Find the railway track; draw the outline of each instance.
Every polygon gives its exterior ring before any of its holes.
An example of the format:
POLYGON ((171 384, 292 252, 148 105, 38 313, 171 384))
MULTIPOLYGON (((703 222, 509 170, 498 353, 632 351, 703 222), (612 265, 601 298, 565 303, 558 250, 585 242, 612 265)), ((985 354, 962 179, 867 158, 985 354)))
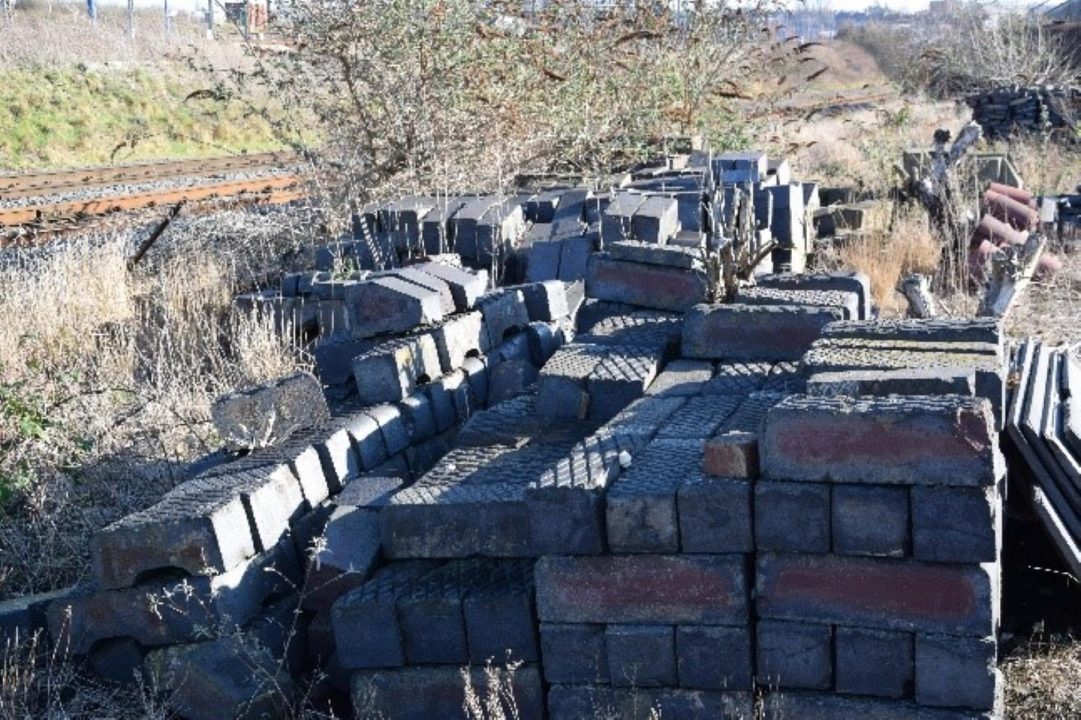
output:
POLYGON ((160 180, 286 167, 297 162, 297 155, 290 153, 260 153, 225 157, 162 162, 152 162, 126 165, 51 171, 21 174, 0 174, 0 201, 12 200, 58 193, 71 190, 80 190, 160 180))
POLYGON ((263 204, 282 204, 304 198, 303 180, 294 173, 285 172, 224 180, 207 176, 248 172, 281 167, 294 161, 296 156, 273 153, 249 156, 60 171, 22 175, 0 175, 0 200, 20 200, 7 206, 0 205, 0 248, 40 244, 70 232, 121 224, 136 212, 183 205, 186 212, 200 212, 228 206, 263 204), (125 186, 142 184, 140 190, 125 186), (120 186, 120 192, 109 190, 120 186))

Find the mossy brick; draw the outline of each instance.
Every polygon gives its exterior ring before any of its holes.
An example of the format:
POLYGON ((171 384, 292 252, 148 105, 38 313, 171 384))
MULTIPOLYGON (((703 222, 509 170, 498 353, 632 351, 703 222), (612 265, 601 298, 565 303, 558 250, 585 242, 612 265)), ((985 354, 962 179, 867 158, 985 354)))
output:
POLYGON ((143 575, 164 569, 180 569, 192 575, 219 573, 232 569, 255 553, 255 543, 240 494, 228 489, 222 489, 214 492, 193 493, 191 497, 169 497, 145 510, 134 513, 106 527, 91 539, 90 549, 96 584, 103 589, 130 587, 143 575))
POLYGON ((430 561, 395 562, 382 568, 369 580, 340 597, 332 606, 331 615, 338 658, 343 667, 350 670, 362 668, 399 667, 405 663, 405 655, 397 612, 397 600, 420 578, 438 567, 437 563, 430 561))
POLYGON ((912 696, 914 687, 914 652, 913 637, 911 633, 864 629, 860 628, 837 627, 835 633, 836 691, 843 694, 866 695, 890 698, 904 698, 912 696))
POLYGON ((534 607, 533 560, 502 560, 494 564, 490 573, 468 587, 462 604, 469 652, 469 662, 474 665, 483 665, 490 661, 496 663, 507 660, 534 663, 540 660, 534 607))
POLYGON ((832 688, 833 681, 832 652, 832 629, 830 625, 766 620, 759 620, 756 629, 756 676, 760 684, 780 688, 827 690, 832 688))
POLYGON ((871 293, 869 276, 859 271, 836 271, 825 273, 780 273, 756 277, 757 286, 766 288, 838 291, 854 293, 859 301, 858 313, 853 319, 854 321, 869 320, 871 316, 873 297, 871 293))
POLYGON ((701 270, 688 270, 614 260, 604 252, 592 255, 589 259, 586 275, 586 289, 589 297, 662 310, 681 312, 707 300, 709 295, 709 283, 705 272, 701 270))
POLYGON ((268 717, 278 717, 286 714, 293 700, 293 681, 280 662, 257 638, 249 634, 239 634, 203 642, 176 646, 154 651, 148 655, 146 662, 150 683, 157 690, 167 694, 167 703, 172 710, 191 720, 213 720, 268 717))
POLYGON ((758 551, 821 553, 829 552, 831 543, 830 506, 830 485, 762 480, 755 484, 754 493, 755 498, 754 515, 755 546, 758 551))
POLYGON ((645 394, 651 396, 680 397, 697 395, 701 389, 713 376, 713 364, 707 361, 684 360, 680 359, 668 363, 646 390, 645 394))
POLYGON ((702 469, 705 474, 717 477, 736 478, 754 478, 758 476, 760 468, 757 433, 740 431, 728 431, 709 438, 704 445, 702 469))
POLYGON ((305 609, 315 612, 328 612, 335 600, 349 590, 361 584, 370 574, 378 562, 380 550, 379 529, 377 513, 373 510, 341 505, 332 512, 323 531, 323 539, 319 549, 308 561, 303 604, 305 609))
MULTIPOLYGON (((477 356, 489 349, 488 337, 484 328, 482 315, 477 310, 453 316, 426 333, 434 340, 438 355, 440 369, 444 373, 460 368, 468 357, 477 356)), ((429 376, 429 379, 435 378, 438 374, 429 376)))
POLYGON ((382 277, 355 284, 343 290, 343 300, 350 315, 351 330, 355 336, 362 338, 374 337, 382 334, 406 332, 418 326, 434 324, 443 319, 444 314, 440 294, 396 278, 382 277))
POLYGON ((747 480, 713 478, 699 474, 686 477, 678 489, 677 500, 681 547, 684 553, 750 553, 755 548, 752 530, 752 483, 747 480))
POLYGON ((994 564, 974 565, 931 564, 912 560, 828 555, 776 555, 761 552, 757 557, 756 590, 756 609, 759 617, 866 627, 875 629, 929 632, 982 637, 997 631, 1000 611, 1000 567, 994 564))
POLYGON ((449 287, 456 311, 462 313, 469 311, 474 307, 478 298, 485 292, 488 282, 488 274, 486 270, 472 271, 440 263, 425 263, 415 266, 417 270, 439 279, 449 287))
POLYGON ((881 370, 869 369, 815 372, 807 381, 807 394, 818 396, 833 396, 840 395, 852 397, 900 395, 975 395, 975 372, 965 368, 904 368, 892 370, 881 370))
POLYGON ((913 556, 926 561, 969 563, 998 562, 1002 546, 1003 500, 997 484, 980 488, 934 487, 915 486, 911 490, 912 533, 913 556))
POLYGON ((548 716, 550 720, 590 720, 599 717, 646 719, 652 711, 663 718, 678 718, 682 720, 731 720, 754 717, 754 698, 750 692, 688 690, 671 688, 618 688, 582 685, 555 685, 550 689, 548 697, 548 716))
POLYGON ((915 641, 915 659, 916 667, 915 698, 920 705, 991 710, 998 704, 1003 682, 1001 674, 996 668, 997 646, 994 638, 959 637, 917 633, 915 641))
POLYGON ((679 214, 678 201, 674 198, 659 196, 651 196, 634 211, 631 221, 632 236, 637 240, 663 245, 679 230, 679 214))
POLYGON ((85 655, 99 641, 126 636, 147 647, 177 644, 228 631, 253 619, 268 599, 288 593, 292 585, 300 581, 300 568, 290 539, 286 538, 269 551, 260 554, 224 573, 213 577, 198 577, 167 581, 148 581, 137 586, 114 590, 96 591, 85 589, 50 604, 46 611, 50 635, 76 655, 85 655))
POLYGON ((682 355, 686 358, 738 361, 772 361, 799 360, 817 338, 824 326, 843 317, 843 312, 836 308, 778 305, 753 305, 733 304, 711 305, 698 304, 690 308, 684 321, 682 345, 682 355))
POLYGON ((753 678, 751 633, 750 628, 714 626, 692 626, 676 627, 676 650, 678 665, 679 686, 686 689, 751 691, 753 678))
POLYGON ((617 553, 673 553, 679 551, 679 525, 676 502, 677 490, 689 475, 694 475, 701 460, 702 442, 695 440, 674 440, 657 438, 635 457, 632 464, 613 484, 606 496, 606 523, 608 544, 611 551, 617 553))
POLYGON ((656 687, 675 686, 677 678, 674 629, 671 625, 641 625, 609 624, 605 631, 606 649, 611 685, 619 687, 656 687))
POLYGON ((360 404, 373 405, 385 402, 398 402, 413 392, 417 386, 440 376, 442 372, 439 356, 435 341, 430 334, 421 334, 382 343, 371 350, 353 359, 353 372, 360 404))
POLYGON ((542 665, 545 679, 548 683, 587 684, 601 684, 609 681, 605 632, 605 626, 600 624, 580 624, 540 623, 540 634, 542 665))
POLYGON ((522 330, 530 321, 524 295, 520 290, 499 289, 486 293, 477 299, 476 306, 482 315, 485 331, 488 337, 489 347, 497 347, 512 335, 522 330))
POLYGON ((871 478, 878 484, 907 484, 985 486, 995 483, 1002 473, 1003 460, 997 449, 998 438, 990 405, 986 400, 956 396, 918 396, 856 399, 792 396, 780 402, 768 414, 761 449, 766 476, 803 481, 867 482, 871 478))
POLYGON ((389 277, 396 278, 418 286, 424 289, 438 294, 444 316, 450 315, 456 312, 456 304, 449 284, 437 276, 423 272, 419 269, 411 267, 405 267, 388 270, 373 274, 368 278, 389 277))
POLYGON ((645 623, 745 625, 748 621, 748 592, 745 559, 740 556, 682 555, 636 555, 638 556, 542 557, 535 568, 538 613, 542 621, 581 623, 645 623))
POLYGON ((465 708, 466 692, 466 674, 472 688, 480 697, 504 698, 504 692, 508 693, 512 699, 499 699, 504 713, 510 704, 516 709, 514 715, 521 720, 540 720, 545 717, 543 687, 538 669, 534 666, 519 667, 507 681, 510 688, 493 688, 484 668, 476 668, 465 671, 457 667, 416 667, 388 670, 371 670, 354 673, 351 683, 353 705, 358 717, 378 717, 390 720, 466 720, 471 716, 465 708))
POLYGON ((909 489, 904 487, 848 484, 834 484, 832 492, 832 524, 833 552, 840 554, 891 557, 904 557, 909 554, 911 543, 909 535, 910 520, 909 489))
POLYGON ((735 300, 743 305, 768 305, 795 306, 817 308, 833 308, 840 309, 844 320, 858 319, 859 315, 859 299, 856 293, 836 290, 787 289, 764 287, 752 287, 740 289, 735 300))

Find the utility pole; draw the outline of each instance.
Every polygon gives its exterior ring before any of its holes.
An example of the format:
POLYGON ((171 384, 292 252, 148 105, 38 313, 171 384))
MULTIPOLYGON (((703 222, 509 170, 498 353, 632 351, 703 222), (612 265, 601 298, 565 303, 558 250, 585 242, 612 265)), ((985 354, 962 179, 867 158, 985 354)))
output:
POLYGON ((214 15, 215 11, 214 4, 214 0, 208 0, 207 9, 207 26, 208 28, 207 33, 209 38, 213 38, 215 25, 215 20, 214 15))
POLYGON ((171 35, 171 19, 169 9, 169 0, 164 0, 164 7, 165 29, 167 35, 171 35))
POLYGON ((135 36, 134 15, 134 0, 128 0, 127 5, 127 33, 129 40, 133 40, 135 36))

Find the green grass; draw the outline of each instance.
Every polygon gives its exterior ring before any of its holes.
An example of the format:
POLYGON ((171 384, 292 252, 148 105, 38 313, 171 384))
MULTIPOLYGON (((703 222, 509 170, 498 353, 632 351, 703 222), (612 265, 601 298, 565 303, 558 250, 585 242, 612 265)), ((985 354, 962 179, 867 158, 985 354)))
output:
POLYGON ((245 151, 259 151, 280 148, 269 125, 261 118, 247 114, 242 104, 203 99, 184 100, 192 91, 210 86, 210 81, 172 65, 166 63, 126 69, 89 69, 82 65, 45 68, 12 68, 0 70, 0 168, 17 170, 90 165, 158 159, 209 156, 245 151))

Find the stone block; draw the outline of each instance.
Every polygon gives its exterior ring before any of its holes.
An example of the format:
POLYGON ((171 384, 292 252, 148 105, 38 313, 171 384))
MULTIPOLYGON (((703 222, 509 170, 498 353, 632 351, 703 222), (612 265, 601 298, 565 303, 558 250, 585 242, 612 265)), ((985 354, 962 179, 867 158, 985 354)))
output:
POLYGON ((748 691, 752 689, 753 676, 751 643, 751 634, 748 628, 713 626, 678 626, 676 630, 676 649, 680 687, 691 689, 748 691))
POLYGON ((388 277, 400 279, 429 291, 439 294, 442 311, 444 315, 450 315, 456 312, 456 303, 450 285, 442 279, 437 276, 413 267, 406 267, 375 273, 368 278, 388 277))
POLYGON ((755 511, 754 515, 755 545, 758 551, 825 553, 830 551, 830 486, 826 484, 814 484, 773 481, 760 481, 755 486, 755 511))
POLYGON ((1003 502, 997 485, 980 488, 932 487, 912 487, 912 545, 914 557, 926 561, 970 563, 998 562, 1002 545, 1003 502))
POLYGON ((380 545, 378 519, 375 511, 342 505, 332 512, 326 525, 320 550, 312 556, 308 566, 303 603, 304 608, 315 612, 328 612, 336 599, 348 591, 364 582, 378 562, 380 545))
POLYGON ((373 507, 382 507, 396 491, 402 488, 404 484, 401 478, 390 476, 365 476, 357 479, 349 484, 334 498, 334 502, 340 507, 356 507, 360 508, 373 507))
POLYGON ((909 507, 909 492, 907 488, 869 485, 836 484, 832 488, 832 522, 833 552, 840 554, 891 557, 905 557, 910 546, 909 529, 910 522, 909 507))
POLYGON ((402 400, 397 405, 405 423, 412 443, 416 444, 432 437, 437 433, 436 422, 429 397, 423 391, 417 391, 402 400))
POLYGON ((614 688, 599 686, 580 686, 558 685, 551 688, 548 698, 549 720, 592 720, 596 718, 625 718, 629 720, 647 720, 651 717, 676 718, 683 720, 703 720, 748 718, 753 717, 754 701, 752 693, 724 691, 713 692, 666 688, 614 688))
POLYGON ((797 290, 816 290, 855 293, 858 301, 858 311, 852 320, 870 320, 872 316, 873 299, 870 287, 870 281, 867 275, 858 271, 837 271, 826 273, 783 273, 760 276, 755 279, 758 287, 797 290))
POLYGON ((1004 338, 1001 320, 996 318, 982 318, 889 319, 862 322, 845 321, 832 324, 823 330, 822 337, 832 339, 888 339, 898 341, 914 341, 937 344, 966 343, 984 343, 999 346, 1004 338))
POLYGON ((349 480, 358 476, 362 469, 350 436, 346 428, 335 428, 331 426, 325 430, 325 439, 313 445, 318 455, 326 480, 329 493, 333 494, 339 492, 349 480))
POLYGON ((545 680, 549 683, 588 684, 608 683, 609 679, 607 659, 605 626, 597 624, 573 624, 541 623, 540 628, 541 653, 545 680))
MULTIPOLYGON (((352 677, 351 690, 354 709, 358 717, 392 720, 467 720, 471 716, 465 709, 466 679, 459 667, 411 667, 400 669, 356 672, 352 677)), ((503 688, 490 687, 484 668, 477 668, 466 671, 470 685, 480 698, 492 698, 506 718, 512 716, 525 720, 540 720, 545 717, 543 688, 538 669, 532 665, 517 669, 507 680, 512 700, 503 696, 503 688)))
POLYGON ((553 323, 535 321, 530 323, 526 329, 526 336, 529 349, 529 359, 534 368, 540 368, 548 361, 563 344, 563 335, 553 323))
POLYGON ((567 297, 567 283, 555 279, 541 282, 533 282, 515 286, 507 289, 516 289, 522 292, 525 300, 529 319, 534 322, 553 322, 570 316, 570 310, 567 297))
POLYGON ((688 476, 695 475, 702 453, 702 441, 685 440, 655 439, 642 453, 635 457, 632 464, 612 486, 606 497, 606 523, 609 548, 616 553, 652 553, 679 552, 679 524, 676 504, 677 490, 688 476))
POLYGON ((512 335, 519 332, 527 326, 530 321, 524 295, 520 290, 498 290, 479 297, 476 304, 482 315, 486 332, 489 339, 489 347, 497 347, 512 335))
POLYGON ((714 156, 711 161, 711 169, 717 184, 750 183, 757 183, 763 180, 768 172, 768 159, 765 153, 760 151, 750 151, 748 152, 727 152, 714 156))
POLYGON ((343 300, 350 315, 352 332, 356 337, 367 338, 389 333, 403 333, 417 327, 436 323, 442 320, 444 315, 440 294, 396 278, 382 277, 355 284, 343 290, 343 300))
POLYGON ((327 387, 326 394, 340 400, 352 391, 355 384, 352 372, 352 359, 375 346, 376 341, 369 339, 360 339, 338 335, 329 338, 321 337, 316 343, 313 350, 318 375, 322 384, 327 387))
POLYGON ((917 634, 915 641, 915 661, 916 667, 915 700, 922 705, 992 710, 996 706, 1002 680, 996 668, 997 648, 993 637, 980 638, 917 634))
POLYGON ((227 446, 234 449, 250 449, 275 444, 289 437, 293 432, 316 425, 329 418, 329 410, 319 381, 312 374, 300 372, 267 384, 219 397, 211 407, 211 414, 217 431, 227 446))
POLYGON ((353 359, 353 371, 360 403, 364 405, 373 405, 385 402, 398 402, 413 392, 416 387, 440 376, 442 372, 436 344, 431 335, 425 334, 388 341, 353 359))
POLYGON ((437 200, 436 207, 420 220, 421 238, 426 252, 430 254, 447 253, 453 245, 454 231, 453 215, 465 204, 464 199, 453 197, 445 197, 437 200))
POLYGON ((577 235, 563 238, 559 244, 560 250, 558 279, 568 283, 583 280, 587 275, 588 265, 599 241, 599 233, 594 232, 579 236, 577 235))
POLYGON ((540 416, 570 419, 586 419, 589 411, 589 395, 587 389, 587 379, 606 354, 604 349, 594 345, 572 344, 559 349, 541 370, 537 382, 537 402, 536 411, 540 416))
POLYGON ((538 562, 535 571, 538 611, 541 620, 549 622, 711 624, 745 625, 748 619, 748 592, 744 559, 738 556, 683 556, 642 555, 638 556, 542 557, 538 562))
POLYGON ((983 486, 993 484, 1002 474, 1002 462, 990 404, 983 399, 955 396, 933 397, 921 396, 853 399, 794 396, 782 401, 769 412, 761 448, 766 476, 797 480, 863 483, 872 478, 878 484, 909 484, 983 486))
POLYGON ((690 309, 684 321, 682 355, 687 358, 705 359, 779 361, 800 359, 819 335, 824 326, 843 317, 840 309, 799 306, 725 304, 727 305, 699 305, 690 309))
POLYGON ((489 406, 489 386, 490 376, 488 359, 484 357, 467 357, 463 362, 461 368, 466 377, 472 402, 475 407, 482 408, 489 406))
MULTIPOLYGON (((363 412, 352 412, 338 419, 340 424, 347 432, 352 442, 361 470, 369 471, 382 464, 387 458, 387 447, 378 423, 373 417, 363 412)), ((403 415, 409 418, 409 411, 402 410, 403 415)))
POLYGON ((807 394, 815 396, 831 396, 840 395, 852 397, 900 395, 975 395, 975 371, 963 368, 904 368, 893 370, 850 370, 814 373, 807 381, 807 394))
POLYGON ((489 349, 489 339, 483 323, 483 316, 478 312, 467 312, 453 317, 433 329, 430 334, 436 345, 440 365, 443 373, 461 368, 467 357, 478 356, 489 349))
POLYGON ((912 697, 914 685, 914 663, 913 636, 909 633, 838 627, 835 633, 836 675, 836 689, 838 693, 895 698, 912 697))
POLYGON ((709 284, 705 272, 698 270, 686 270, 614 260, 608 255, 601 253, 590 258, 586 275, 587 296, 594 298, 665 310, 682 312, 708 300, 709 284))
POLYGON ((994 720, 1001 718, 1003 714, 936 709, 917 705, 910 701, 889 700, 869 697, 855 697, 819 692, 803 692, 788 690, 765 695, 762 704, 763 720, 784 720, 792 718, 803 720, 994 720))
POLYGON ((664 369, 654 380, 646 390, 646 395, 652 396, 679 397, 687 397, 697 395, 706 382, 713 377, 713 364, 707 361, 685 360, 680 359, 668 363, 664 369))
POLYGON ((759 617, 856 626, 888 630, 936 632, 981 637, 994 633, 998 625, 1000 602, 999 566, 990 564, 974 566, 931 564, 908 560, 822 555, 779 555, 761 554, 757 557, 756 606, 759 617))
POLYGON ((293 682, 277 658, 254 637, 246 633, 203 642, 166 648, 149 653, 146 662, 151 688, 167 696, 170 709, 191 720, 218 720, 229 718, 279 717, 286 714, 292 704, 293 682))
POLYGON ((395 562, 384 567, 365 583, 342 596, 333 605, 331 614, 339 661, 345 669, 399 667, 405 663, 405 655, 397 612, 397 600, 419 579, 437 567, 435 563, 428 561, 395 562))
POLYGON ((496 664, 509 660, 536 663, 540 658, 536 637, 537 633, 534 610, 533 560, 509 560, 498 562, 482 581, 468 588, 462 606, 465 621, 470 663, 480 666, 490 661, 496 664))
POLYGON ((601 230, 602 240, 605 247, 621 240, 629 239, 632 235, 631 221, 635 212, 642 203, 646 201, 646 196, 624 192, 616 193, 602 215, 601 224, 601 230))
POLYGON ((493 570, 492 561, 480 559, 453 560, 416 580, 399 595, 397 602, 398 621, 401 627, 406 665, 449 665, 462 666, 468 664, 469 656, 462 602, 469 586, 483 583, 493 570))
POLYGON ((826 625, 760 620, 757 625, 757 644, 756 673, 759 682, 770 687, 825 690, 830 689, 833 681, 832 662, 832 627, 826 625))
POLYGON ((711 437, 704 446, 702 470, 705 474, 717 477, 732 478, 756 478, 759 473, 758 437, 756 433, 734 431, 711 437))
POLYGON ((606 249, 611 259, 618 261, 688 270, 700 270, 704 268, 704 253, 696 248, 688 248, 677 245, 659 245, 649 242, 625 240, 606 245, 606 249))
POLYGON ((559 280, 559 273, 560 259, 563 249, 563 242, 559 240, 552 240, 545 237, 544 241, 538 241, 533 243, 528 251, 526 278, 527 282, 537 282, 559 280))
POLYGON ((612 685, 627 687, 656 687, 675 686, 677 677, 674 630, 671 625, 628 625, 612 624, 607 626, 605 633, 607 660, 612 685))
POLYGON ((844 319, 856 319, 859 315, 859 297, 853 292, 800 289, 786 289, 762 287, 741 288, 735 300, 743 305, 774 305, 840 309, 844 319))
POLYGON ((588 417, 598 422, 606 422, 632 402, 641 397, 659 370, 662 360, 659 352, 636 348, 624 348, 611 346, 586 379, 586 390, 588 394, 588 417))
POLYGON ((679 487, 677 501, 682 551, 689 553, 750 553, 755 548, 752 532, 752 486, 749 481, 693 476, 686 479, 679 487))
POLYGON ((456 312, 467 312, 474 307, 477 299, 486 291, 488 283, 488 274, 486 270, 471 271, 441 263, 424 263, 415 267, 420 271, 438 279, 449 287, 456 312))
POLYGON ((385 446, 387 457, 391 458, 404 450, 410 445, 411 441, 409 430, 402 412, 398 406, 389 404, 382 404, 364 409, 364 413, 374 420, 379 427, 385 446))

